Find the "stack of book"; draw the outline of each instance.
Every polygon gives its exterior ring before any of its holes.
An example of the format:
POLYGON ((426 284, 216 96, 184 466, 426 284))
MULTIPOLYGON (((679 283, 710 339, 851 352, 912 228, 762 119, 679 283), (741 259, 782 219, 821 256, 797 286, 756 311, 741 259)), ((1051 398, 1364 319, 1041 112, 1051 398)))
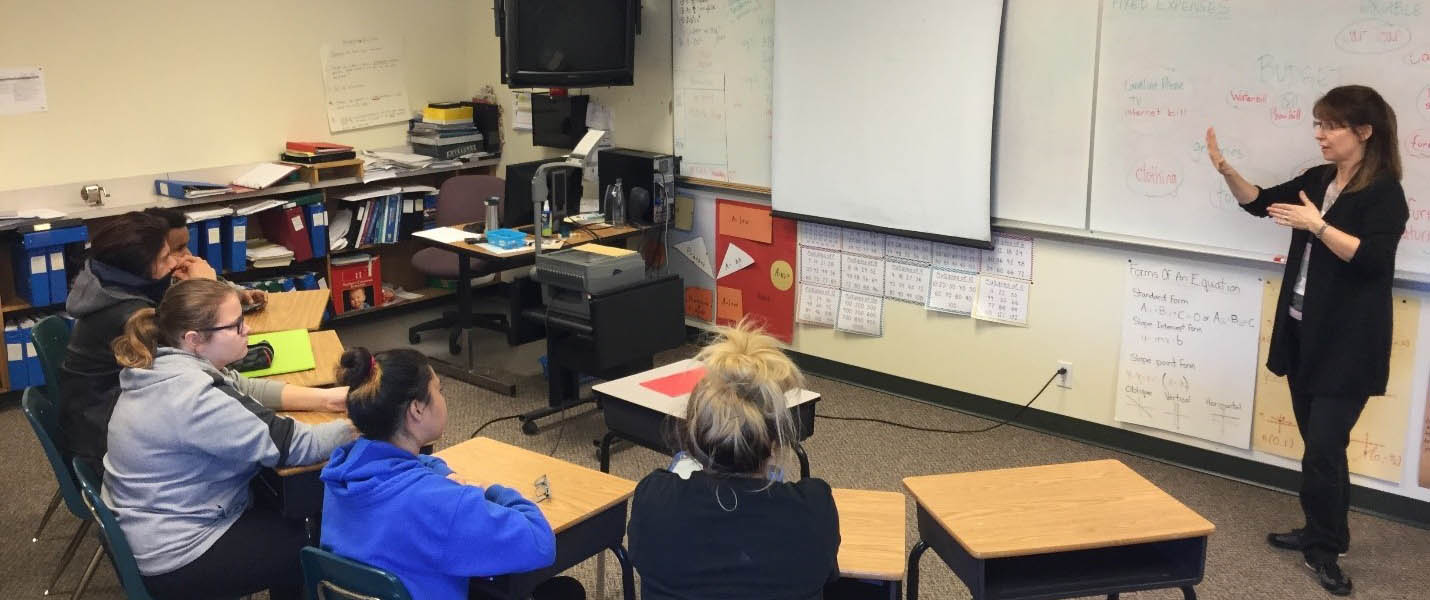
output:
POLYGON ((408 139, 414 153, 440 160, 448 160, 481 153, 483 149, 483 138, 474 121, 473 108, 470 103, 433 103, 424 108, 421 118, 410 119, 408 139))
POLYGON ((350 146, 326 142, 287 141, 285 146, 285 150, 281 155, 281 160, 292 163, 313 164, 353 159, 357 156, 354 148, 350 146))

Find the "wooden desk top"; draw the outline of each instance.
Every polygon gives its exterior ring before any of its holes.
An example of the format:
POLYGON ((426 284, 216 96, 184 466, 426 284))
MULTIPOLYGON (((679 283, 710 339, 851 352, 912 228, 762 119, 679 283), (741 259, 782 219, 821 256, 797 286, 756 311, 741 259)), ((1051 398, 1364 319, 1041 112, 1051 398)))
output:
MULTIPOLYGON (((686 371, 697 367, 701 364, 694 359, 685 359, 646 371, 618 379, 597 384, 592 389, 602 394, 674 417, 683 419, 688 404, 689 394, 672 397, 640 385, 641 383, 686 371)), ((821 398, 817 392, 806 390, 794 390, 787 394, 788 407, 792 407, 821 398)))
POLYGON ((344 348, 336 332, 331 330, 310 332, 310 337, 315 363, 315 369, 270 376, 266 378, 291 384, 312 387, 328 386, 336 383, 336 371, 344 348))
MULTIPOLYGON (((577 229, 572 231, 567 239, 563 242, 562 249, 568 248, 586 243, 620 239, 643 230, 648 227, 626 225, 618 227, 612 226, 593 230, 595 235, 585 229, 577 229)), ((534 252, 533 248, 507 253, 500 253, 494 252, 480 245, 461 242, 447 243, 424 240, 436 246, 444 246, 470 254, 474 254, 497 259, 509 259, 514 257, 527 256, 534 252)), ((458 224, 451 227, 461 228, 466 224, 458 224)), ((528 233, 527 237, 529 242, 532 235, 528 233)), ((418 236, 413 239, 423 239, 418 236)))
POLYGON ((906 570, 906 526, 905 497, 902 493, 835 488, 833 494, 839 517, 841 542, 838 554, 838 565, 842 576, 883 581, 902 581, 906 570))
POLYGON ((528 499, 535 499, 534 481, 543 474, 547 476, 551 490, 551 498, 538 504, 556 534, 631 497, 636 486, 635 482, 570 463, 487 438, 474 438, 436 453, 460 476, 479 484, 495 483, 515 489, 528 499))
POLYGON ((985 559, 1118 546, 1207 536, 1215 530, 1214 525, 1115 459, 1031 467, 912 477, 902 481, 917 502, 975 558, 985 559))
MULTIPOLYGON (((325 412, 317 411, 280 411, 279 415, 291 418, 296 421, 310 425, 317 425, 346 418, 346 413, 325 412)), ((274 471, 279 475, 284 477, 319 470, 326 465, 326 460, 309 465, 276 468, 274 471)))
POLYGON ((245 316, 245 321, 249 327, 251 333, 264 333, 297 329, 315 330, 320 326, 323 314, 331 299, 330 290, 307 290, 267 294, 267 303, 263 309, 245 316))

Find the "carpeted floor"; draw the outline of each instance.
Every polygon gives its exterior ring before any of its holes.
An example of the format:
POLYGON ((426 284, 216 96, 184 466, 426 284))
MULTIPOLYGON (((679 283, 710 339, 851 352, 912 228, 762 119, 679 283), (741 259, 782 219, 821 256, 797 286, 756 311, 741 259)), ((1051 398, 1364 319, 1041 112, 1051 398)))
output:
MULTIPOLYGON (((806 444, 814 474, 839 487, 901 491, 900 479, 910 475, 977 470, 1107 458, 1118 458, 1216 524, 1218 530, 1211 538, 1205 581, 1197 589, 1207 599, 1300 599, 1329 597, 1313 581, 1295 554, 1273 550, 1264 543, 1265 532, 1299 524, 1299 506, 1293 496, 1014 427, 973 435, 929 434, 891 428, 885 425, 819 420, 814 435, 806 444)), ((0 456, 4 456, 4 484, 0 490, 0 598, 35 598, 78 522, 62 508, 36 544, 28 541, 54 488, 53 477, 14 397, 0 403, 0 456)), ((1356 584, 1355 598, 1407 600, 1430 598, 1430 570, 1423 567, 1430 552, 1430 532, 1352 512, 1353 549, 1341 563, 1356 584)), ((476 346, 483 355, 482 365, 513 365, 520 372, 517 398, 504 397, 454 381, 442 382, 450 413, 450 425, 438 448, 464 440, 476 425, 494 417, 522 412, 545 403, 545 388, 535 364, 539 343, 508 350, 495 336, 485 335, 476 346)), ((870 416, 933 427, 971 428, 987 422, 942 408, 815 377, 809 386, 823 395, 817 411, 831 415, 870 416)), ((493 425, 482 434, 596 469, 593 441, 605 432, 601 417, 588 406, 548 420, 539 436, 523 436, 513 420, 493 425)), ((341 329, 345 344, 380 348, 405 337, 403 328, 432 314, 426 311, 383 322, 341 329)), ((937 599, 969 598, 967 590, 931 552, 922 561, 921 597, 937 599)), ((612 473, 635 480, 669 460, 645 449, 624 447, 612 457, 612 473)), ((52 594, 71 594, 97 541, 86 540, 52 594)), ((92 600, 123 597, 106 559, 84 597, 92 600)), ((589 560, 570 573, 585 583, 592 598, 596 597, 596 560, 589 560)), ((606 598, 619 598, 618 572, 613 559, 606 561, 606 598)), ((1181 598, 1180 592, 1165 591, 1123 595, 1135 599, 1181 598)), ((914 543, 913 504, 908 502, 908 546, 914 543)), ((434 339, 423 342, 424 351, 445 353, 442 342, 434 339)), ((694 349, 686 348, 660 357, 664 363, 687 355, 694 349)))

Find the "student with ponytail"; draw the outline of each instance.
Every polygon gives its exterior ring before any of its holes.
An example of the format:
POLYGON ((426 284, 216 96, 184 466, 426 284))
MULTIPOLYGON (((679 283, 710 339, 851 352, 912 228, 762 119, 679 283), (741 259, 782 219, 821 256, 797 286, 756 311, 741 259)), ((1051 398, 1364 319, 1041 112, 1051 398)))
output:
POLYGON ((336 447, 354 437, 351 424, 346 419, 312 427, 278 415, 255 399, 254 395, 284 396, 283 384, 247 379, 224 367, 246 356, 247 332, 237 292, 213 279, 192 279, 172 285, 155 308, 140 308, 126 322, 123 335, 113 342, 113 354, 121 366, 120 392, 108 426, 108 450, 104 457, 104 493, 130 543, 149 592, 157 598, 235 597, 267 589, 274 600, 301 598, 301 572, 297 554, 307 539, 302 523, 285 520, 275 511, 250 504, 249 483, 260 468, 311 464, 325 459, 336 447))
MULTIPOLYGON (((555 561, 555 535, 539 508, 514 490, 495 484, 480 486, 462 481, 442 459, 420 453, 421 448, 440 439, 447 424, 447 406, 437 377, 423 354, 409 348, 373 353, 360 346, 343 353, 337 378, 348 387, 347 411, 362 437, 335 450, 321 474, 325 487, 321 540, 333 552, 394 573, 415 599, 456 599, 485 596, 469 591, 470 578, 529 571, 549 566, 555 561)), ((576 580, 559 576, 542 584, 534 593, 534 599, 583 600, 584 589, 576 580)))
POLYGON ((783 483, 780 465, 787 462, 797 435, 787 407, 786 393, 802 388, 803 376, 771 337, 745 323, 722 330, 718 340, 702 349, 697 357, 707 372, 690 394, 685 419, 676 430, 677 445, 701 467, 686 478, 661 468, 642 479, 634 494, 628 531, 631 559, 642 579, 642 598, 653 600, 684 598, 762 598, 800 600, 825 597, 824 587, 838 577, 836 558, 840 542, 838 517, 830 486, 819 478, 783 483))

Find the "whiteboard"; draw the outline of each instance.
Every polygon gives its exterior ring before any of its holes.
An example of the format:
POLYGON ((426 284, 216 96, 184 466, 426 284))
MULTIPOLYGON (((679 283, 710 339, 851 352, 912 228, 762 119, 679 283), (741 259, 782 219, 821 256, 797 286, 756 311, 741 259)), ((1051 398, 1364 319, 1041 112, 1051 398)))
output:
POLYGON ((770 149, 774 0, 675 0, 673 39, 674 92, 673 97, 674 153, 682 157, 680 175, 767 188, 770 184, 770 149))
POLYGON ((1003 0, 906 0, 895 4, 850 0, 781 0, 775 15, 774 112, 772 136, 772 206, 778 215, 959 242, 989 244, 993 105, 1003 0))
POLYGON ((1006 10, 1000 62, 996 120, 992 214, 995 218, 1081 229, 1086 228, 1088 167, 1091 148, 1094 80, 1098 23, 1098 0, 1008 0, 1006 10))
POLYGON ((1254 219, 1241 210, 1205 157, 1204 131, 1215 125, 1226 157, 1249 181, 1264 186, 1282 183, 1321 161, 1311 130, 1313 102, 1329 88, 1353 82, 1375 87, 1396 110, 1412 220, 1401 245, 1397 269, 1430 273, 1430 220, 1417 202, 1429 200, 1430 114, 1430 15, 1403 16, 1404 3, 1347 2, 1336 0, 1266 0, 1258 2, 1177 3, 1119 0, 1104 2, 1091 185, 1091 229, 1273 256, 1286 251, 1289 232, 1266 219, 1254 219))

